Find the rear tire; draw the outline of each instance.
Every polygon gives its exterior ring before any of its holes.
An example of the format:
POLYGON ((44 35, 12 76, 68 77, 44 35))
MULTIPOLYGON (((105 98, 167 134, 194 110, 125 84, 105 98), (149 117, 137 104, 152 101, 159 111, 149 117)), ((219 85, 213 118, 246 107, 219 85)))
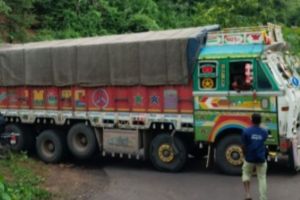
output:
POLYGON ((241 168, 243 163, 244 157, 242 150, 242 145, 241 136, 239 135, 229 135, 231 136, 227 136, 219 141, 216 148, 216 159, 215 161, 217 166, 223 173, 233 175, 237 175, 241 174, 241 168))
POLYGON ((66 150, 65 149, 65 139, 63 133, 60 132, 55 130, 44 130, 37 138, 36 147, 38 155, 40 159, 47 163, 55 163, 60 162, 65 154, 66 150))
POLYGON ((157 135, 152 141, 150 145, 150 159, 152 163, 155 168, 161 171, 176 172, 181 170, 184 166, 186 162, 187 158, 187 152, 186 148, 184 144, 179 138, 175 137, 174 140, 176 150, 177 148, 177 153, 175 150, 172 143, 172 137, 166 134, 160 134, 162 135, 157 135))
POLYGON ((69 149, 75 157, 79 158, 80 159, 87 159, 94 155, 94 154, 97 149, 97 142, 95 134, 91 127, 87 126, 83 123, 78 123, 80 124, 76 124, 68 131, 67 141, 69 149))

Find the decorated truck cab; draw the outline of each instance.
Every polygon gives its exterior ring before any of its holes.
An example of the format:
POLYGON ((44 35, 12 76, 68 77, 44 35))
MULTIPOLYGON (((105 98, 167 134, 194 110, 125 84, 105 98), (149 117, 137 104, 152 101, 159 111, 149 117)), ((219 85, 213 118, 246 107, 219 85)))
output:
POLYGON ((195 127, 195 139, 201 143, 207 143, 212 146, 215 153, 214 159, 218 167, 224 172, 234 174, 240 172, 240 167, 243 161, 243 154, 240 146, 241 140, 240 136, 244 128, 251 126, 250 115, 255 112, 262 114, 262 126, 268 130, 269 134, 266 144, 270 152, 269 159, 273 158, 277 160, 278 156, 285 154, 289 156, 289 166, 294 170, 299 168, 300 151, 299 124, 300 111, 299 98, 300 93, 299 86, 299 77, 296 71, 292 72, 292 68, 287 65, 289 58, 285 44, 286 45, 282 37, 280 27, 271 24, 267 27, 233 29, 226 29, 221 32, 217 32, 209 33, 206 45, 202 50, 199 56, 199 60, 193 76, 194 115, 195 127))
POLYGON ((263 125, 269 132, 267 143, 271 160, 283 155, 288 155, 289 165, 294 171, 300 168, 299 140, 299 118, 300 108, 297 102, 300 100, 299 77, 295 69, 296 65, 295 58, 287 54, 280 27, 272 25, 261 27, 219 30, 219 25, 208 26, 182 29, 65 40, 51 41, 23 44, 5 45, 0 48, 0 109, 6 120, 6 133, 11 131, 12 147, 16 151, 34 149, 42 161, 50 163, 60 162, 68 152, 78 159, 90 159, 97 153, 102 156, 123 157, 150 160, 155 168, 165 171, 178 171, 183 168, 189 155, 207 159, 207 167, 213 161, 223 173, 233 174, 240 173, 243 157, 240 136, 244 128, 251 125, 250 117, 253 112, 259 112, 263 118, 263 125))

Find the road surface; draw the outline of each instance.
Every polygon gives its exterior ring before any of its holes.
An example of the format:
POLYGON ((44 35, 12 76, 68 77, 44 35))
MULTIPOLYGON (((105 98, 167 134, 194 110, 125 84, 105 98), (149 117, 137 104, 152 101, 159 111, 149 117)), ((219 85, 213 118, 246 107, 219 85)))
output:
MULTIPOLYGON (((52 171, 49 176, 46 184, 49 190, 57 193, 56 199, 89 200, 240 200, 244 199, 242 186, 240 177, 236 176, 229 176, 221 174, 212 169, 205 169, 203 166, 203 161, 198 161, 194 159, 190 159, 184 171, 180 173, 163 173, 154 170, 150 164, 145 162, 125 159, 117 159, 104 158, 96 159, 88 163, 77 163, 57 165, 49 165, 52 171)), ((294 175, 288 172, 284 164, 280 163, 275 165, 271 164, 268 174, 268 190, 269 200, 300 200, 300 174, 294 175)), ((258 195, 256 178, 254 176, 252 187, 253 200, 258 199, 258 195)))

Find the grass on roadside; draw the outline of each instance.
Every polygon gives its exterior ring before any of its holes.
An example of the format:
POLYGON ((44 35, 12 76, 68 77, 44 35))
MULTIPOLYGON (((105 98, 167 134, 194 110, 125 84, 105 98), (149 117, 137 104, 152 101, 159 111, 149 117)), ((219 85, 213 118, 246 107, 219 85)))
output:
POLYGON ((43 170, 41 169, 37 169, 36 164, 34 160, 28 158, 26 153, 16 154, 11 153, 7 159, 0 159, 0 200, 47 200, 51 198, 50 193, 40 187, 40 185, 44 181, 42 177, 35 174, 35 170, 43 170))

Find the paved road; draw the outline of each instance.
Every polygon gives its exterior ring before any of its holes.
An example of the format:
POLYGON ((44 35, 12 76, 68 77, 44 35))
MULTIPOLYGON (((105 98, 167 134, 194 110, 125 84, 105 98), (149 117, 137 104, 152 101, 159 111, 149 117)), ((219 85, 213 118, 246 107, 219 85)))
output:
MULTIPOLYGON (((190 160, 184 172, 175 174, 169 173, 163 173, 155 171, 150 165, 144 162, 124 159, 101 159, 88 164, 76 164, 75 170, 81 174, 82 179, 87 178, 87 182, 92 181, 91 186, 81 192, 83 194, 71 199, 111 200, 243 200, 243 188, 239 177, 235 176, 228 176, 220 174, 211 169, 206 169, 202 167, 202 163, 196 160, 190 160), (90 175, 88 177, 84 174, 90 175)), ((294 176, 288 172, 283 164, 276 164, 275 166, 271 165, 268 178, 269 196, 269 200, 300 200, 300 174, 294 176)), ((252 191, 254 199, 258 199, 256 179, 254 177, 252 191)))

